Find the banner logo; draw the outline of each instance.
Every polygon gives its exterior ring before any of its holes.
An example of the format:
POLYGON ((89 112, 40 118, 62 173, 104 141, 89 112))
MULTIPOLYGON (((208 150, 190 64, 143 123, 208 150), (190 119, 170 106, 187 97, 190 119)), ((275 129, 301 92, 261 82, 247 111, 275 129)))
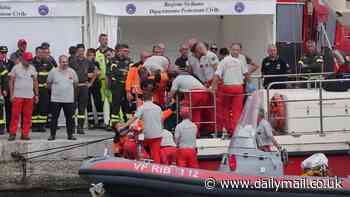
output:
POLYGON ((41 5, 38 7, 38 11, 41 16, 45 16, 48 15, 49 11, 49 10, 48 6, 44 5, 41 5))
POLYGON ((242 2, 237 2, 234 7, 234 10, 238 13, 242 13, 245 9, 245 4, 242 2))
POLYGON ((130 15, 132 15, 136 13, 136 6, 133 4, 128 4, 126 7, 126 12, 130 15))

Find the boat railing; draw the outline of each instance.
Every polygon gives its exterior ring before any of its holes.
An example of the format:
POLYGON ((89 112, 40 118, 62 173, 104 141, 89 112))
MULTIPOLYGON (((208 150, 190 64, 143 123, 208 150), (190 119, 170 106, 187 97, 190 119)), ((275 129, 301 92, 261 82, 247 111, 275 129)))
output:
POLYGON ((264 85, 264 80, 267 79, 279 78, 284 77, 288 79, 287 81, 299 81, 307 78, 318 77, 326 77, 335 74, 334 72, 325 72, 321 73, 300 73, 288 74, 270 75, 253 75, 251 76, 251 80, 257 84, 257 88, 260 89, 264 89, 263 83, 264 85))
MULTIPOLYGON (((200 89, 196 89, 192 90, 181 90, 180 92, 187 95, 188 97, 188 104, 191 120, 192 118, 192 113, 194 109, 204 109, 211 110, 214 115, 213 120, 211 121, 205 121, 195 122, 193 123, 201 125, 204 124, 209 124, 214 125, 214 128, 215 136, 217 136, 217 122, 216 115, 217 111, 216 95, 215 91, 211 91, 208 89, 198 90, 200 89), (193 93, 206 93, 210 95, 211 96, 210 103, 209 102, 204 105, 197 106, 193 106, 193 93), (212 104, 212 105, 210 104, 211 102, 212 104)), ((177 124, 179 123, 180 117, 180 108, 183 106, 177 105, 177 124)), ((177 95, 176 98, 176 103, 181 103, 180 100, 179 95, 177 95)))
MULTIPOLYGON (((210 112, 213 116, 211 117, 211 121, 206 121, 194 122, 195 124, 200 125, 213 125, 214 130, 212 136, 213 137, 215 138, 220 136, 219 131, 221 132, 221 138, 226 138, 228 135, 227 131, 223 131, 218 129, 218 113, 217 108, 218 102, 217 97, 220 96, 233 96, 231 97, 240 96, 248 96, 252 94, 250 93, 236 94, 226 94, 222 92, 214 91, 207 89, 200 90, 194 89, 196 90, 181 90, 180 92, 183 94, 187 95, 188 97, 189 102, 187 107, 189 108, 191 120, 192 118, 192 114, 193 110, 197 110, 204 109, 210 110, 210 112), (209 94, 211 98, 209 102, 202 105, 202 104, 194 106, 193 103, 193 93, 205 93, 209 94)), ((177 124, 178 124, 180 120, 180 116, 179 114, 181 107, 184 107, 181 105, 177 105, 177 124)), ((181 103, 179 95, 177 95, 176 98, 176 103, 181 103)), ((219 114, 219 116, 223 116, 223 114, 219 114)))
MULTIPOLYGON (((293 119, 315 119, 315 118, 319 119, 319 126, 320 130, 316 131, 323 135, 327 132, 332 132, 330 131, 325 131, 324 126, 324 120, 327 118, 339 118, 350 117, 350 113, 346 113, 349 115, 338 115, 340 114, 332 115, 325 115, 324 106, 327 105, 326 101, 333 101, 350 100, 350 96, 346 97, 342 96, 337 98, 325 98, 323 88, 325 83, 329 83, 331 82, 335 83, 340 82, 350 82, 350 79, 321 79, 317 80, 309 80, 293 81, 273 82, 269 84, 266 90, 267 96, 267 106, 271 103, 271 90, 274 86, 279 85, 306 85, 315 84, 314 90, 318 91, 318 96, 314 99, 286 99, 280 100, 285 103, 298 102, 317 102, 319 106, 319 110, 318 115, 309 116, 285 117, 275 117, 275 119, 284 119, 288 120, 293 119)), ((268 119, 272 118, 270 109, 267 107, 267 108, 268 119)))

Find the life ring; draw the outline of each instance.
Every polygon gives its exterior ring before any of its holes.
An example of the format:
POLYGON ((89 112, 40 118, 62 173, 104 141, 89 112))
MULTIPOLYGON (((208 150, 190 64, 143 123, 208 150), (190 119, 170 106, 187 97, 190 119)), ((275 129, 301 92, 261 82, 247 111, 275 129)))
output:
POLYGON ((270 114, 270 122, 271 122, 273 127, 276 131, 283 132, 285 128, 286 124, 286 105, 284 101, 283 95, 279 94, 275 94, 271 99, 269 108, 270 114))

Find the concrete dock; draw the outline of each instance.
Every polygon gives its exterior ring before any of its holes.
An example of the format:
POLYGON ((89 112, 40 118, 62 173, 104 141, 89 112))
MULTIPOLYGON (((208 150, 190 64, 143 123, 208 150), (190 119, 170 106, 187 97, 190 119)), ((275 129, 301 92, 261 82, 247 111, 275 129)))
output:
MULTIPOLYGON (((113 137, 113 133, 100 130, 86 130, 84 135, 75 134, 76 139, 78 140, 72 141, 67 140, 65 129, 60 129, 57 133, 56 141, 48 141, 49 131, 45 133, 30 133, 31 141, 20 141, 20 133, 18 133, 16 141, 8 142, 8 134, 0 135, 0 191, 31 189, 54 189, 60 190, 88 187, 86 183, 79 178, 78 173, 79 168, 83 160, 98 155, 103 155, 106 148, 110 148, 111 144, 111 140, 101 142, 58 153, 32 159, 26 161, 14 159, 11 155, 11 153, 16 152, 22 153, 58 147, 95 140, 111 137, 113 137)), ((56 150, 52 150, 47 152, 42 152, 24 155, 25 158, 33 157, 51 152, 58 151, 56 150)))

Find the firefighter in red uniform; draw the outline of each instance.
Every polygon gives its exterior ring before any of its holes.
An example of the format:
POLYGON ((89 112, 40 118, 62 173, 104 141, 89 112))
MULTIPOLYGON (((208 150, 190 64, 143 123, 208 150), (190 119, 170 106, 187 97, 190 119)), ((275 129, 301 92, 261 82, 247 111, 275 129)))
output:
POLYGON ((197 158, 196 143, 196 139, 197 127, 190 119, 190 113, 188 108, 186 107, 185 107, 181 109, 180 115, 182 116, 183 120, 181 123, 176 126, 175 131, 175 141, 178 147, 177 153, 176 158, 177 156, 177 166, 182 167, 194 168, 198 168, 199 167, 197 158))

